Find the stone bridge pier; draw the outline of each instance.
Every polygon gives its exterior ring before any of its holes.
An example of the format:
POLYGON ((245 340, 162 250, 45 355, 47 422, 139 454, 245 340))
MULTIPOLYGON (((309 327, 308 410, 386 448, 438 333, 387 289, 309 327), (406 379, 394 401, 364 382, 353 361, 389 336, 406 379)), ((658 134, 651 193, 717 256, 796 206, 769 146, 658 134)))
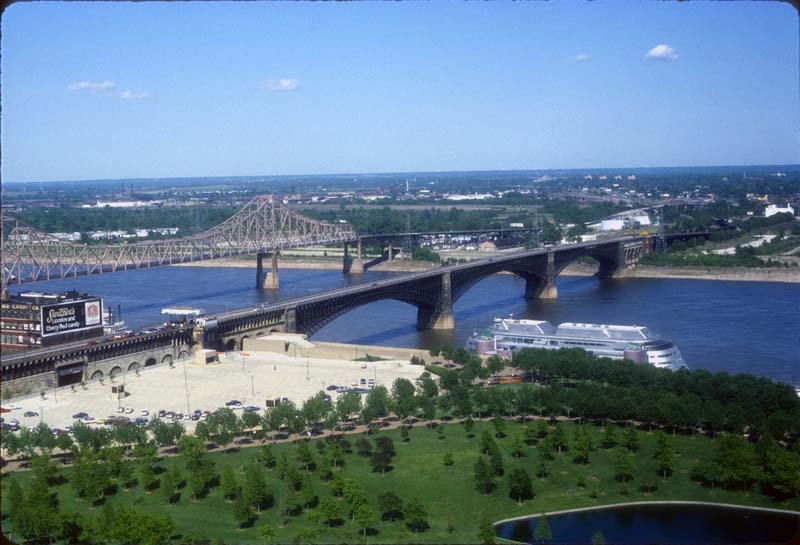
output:
POLYGON ((269 253, 257 253, 256 289, 268 289, 275 290, 279 288, 278 265, 277 252, 274 251, 269 253), (266 256, 271 256, 271 265, 270 270, 265 272, 263 261, 266 256))
POLYGON ((348 243, 344 243, 343 272, 345 274, 363 274, 365 270, 365 267, 362 255, 362 241, 360 237, 356 244, 356 257, 351 257, 348 251, 349 247, 348 243))

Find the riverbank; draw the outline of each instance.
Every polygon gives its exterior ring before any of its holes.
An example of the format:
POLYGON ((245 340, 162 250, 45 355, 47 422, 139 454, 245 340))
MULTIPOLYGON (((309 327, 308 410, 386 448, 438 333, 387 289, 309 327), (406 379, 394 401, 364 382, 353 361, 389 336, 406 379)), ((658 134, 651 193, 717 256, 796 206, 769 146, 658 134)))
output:
MULTIPOLYGON (((660 267, 639 265, 628 272, 628 278, 664 278, 733 281, 800 283, 800 268, 755 268, 743 267, 721 268, 697 267, 660 267)), ((284 269, 342 270, 342 261, 334 258, 305 258, 282 258, 280 265, 284 269)), ((436 263, 416 261, 392 260, 373 265, 369 270, 387 272, 418 272, 433 269, 441 266, 436 263)), ((174 265, 173 266, 217 267, 256 268, 255 258, 248 258, 238 259, 222 259, 174 265)), ((569 266, 561 273, 566 276, 592 276, 598 269, 591 265, 577 263, 569 266)))

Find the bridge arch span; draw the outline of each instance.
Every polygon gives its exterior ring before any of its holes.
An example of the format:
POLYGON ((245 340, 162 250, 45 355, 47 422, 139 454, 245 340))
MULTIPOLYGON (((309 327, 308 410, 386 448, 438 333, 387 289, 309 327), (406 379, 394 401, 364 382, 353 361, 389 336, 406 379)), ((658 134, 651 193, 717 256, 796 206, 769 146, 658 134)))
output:
POLYGON ((295 311, 296 315, 295 331, 306 333, 309 337, 340 316, 359 307, 388 299, 411 305, 417 308, 417 325, 423 328, 431 327, 423 324, 435 319, 440 311, 439 296, 441 289, 441 283, 435 279, 414 283, 390 285, 378 290, 367 290, 343 297, 338 297, 319 301, 298 307, 295 311))
POLYGON ((127 369, 128 372, 135 372, 139 371, 140 367, 140 363, 133 361, 135 362, 130 363, 130 364, 127 369))

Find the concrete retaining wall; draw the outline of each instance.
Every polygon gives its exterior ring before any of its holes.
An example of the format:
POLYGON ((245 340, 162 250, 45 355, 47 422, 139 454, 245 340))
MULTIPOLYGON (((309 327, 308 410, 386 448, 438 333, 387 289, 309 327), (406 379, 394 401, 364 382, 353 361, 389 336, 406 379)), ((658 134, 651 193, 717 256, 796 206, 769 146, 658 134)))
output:
POLYGON ((260 351, 294 355, 296 350, 297 356, 327 359, 352 360, 373 356, 385 359, 394 359, 409 360, 413 355, 430 363, 433 359, 427 350, 408 348, 390 347, 311 341, 313 348, 307 348, 290 344, 287 351, 285 340, 270 340, 268 335, 256 338, 248 338, 244 340, 244 350, 260 351))

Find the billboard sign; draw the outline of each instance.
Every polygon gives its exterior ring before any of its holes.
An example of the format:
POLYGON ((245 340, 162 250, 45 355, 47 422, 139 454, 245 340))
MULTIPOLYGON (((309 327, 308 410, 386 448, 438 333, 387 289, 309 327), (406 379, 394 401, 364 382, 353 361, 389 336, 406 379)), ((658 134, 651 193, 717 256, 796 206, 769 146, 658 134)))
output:
POLYGON ((68 302, 50 305, 41 306, 41 329, 43 337, 95 328, 102 326, 102 300, 98 298, 88 300, 68 302))

